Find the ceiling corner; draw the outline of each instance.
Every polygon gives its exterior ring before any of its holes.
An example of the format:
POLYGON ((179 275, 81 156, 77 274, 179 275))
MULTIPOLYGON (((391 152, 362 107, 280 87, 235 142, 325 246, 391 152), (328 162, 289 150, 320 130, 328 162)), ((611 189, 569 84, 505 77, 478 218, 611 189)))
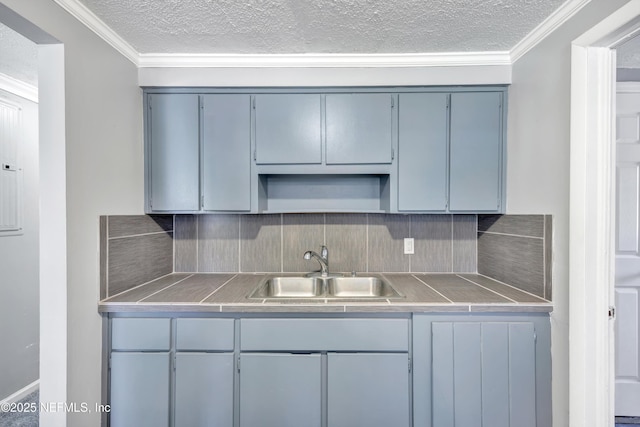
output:
POLYGON ((38 103, 38 88, 32 85, 16 79, 12 77, 2 73, 0 73, 0 89, 31 101, 38 103))
POLYGON ((568 0, 527 35, 511 49, 510 54, 512 64, 518 60, 571 18, 592 0, 568 0))
POLYGON ((77 0, 54 0, 57 4, 110 45, 137 66, 139 65, 139 53, 127 42, 83 4, 77 0))

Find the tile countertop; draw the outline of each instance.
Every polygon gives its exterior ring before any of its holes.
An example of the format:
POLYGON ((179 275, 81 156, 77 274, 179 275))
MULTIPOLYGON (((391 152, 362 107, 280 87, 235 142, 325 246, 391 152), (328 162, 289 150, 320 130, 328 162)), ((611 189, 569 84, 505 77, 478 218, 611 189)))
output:
POLYGON ((411 274, 407 273, 379 274, 366 274, 385 278, 405 297, 397 299, 306 299, 302 298, 273 300, 251 299, 246 298, 266 276, 283 276, 288 274, 205 274, 173 273, 99 302, 98 308, 100 313, 121 312, 276 312, 319 313, 354 312, 551 312, 554 306, 551 302, 478 274, 411 274))

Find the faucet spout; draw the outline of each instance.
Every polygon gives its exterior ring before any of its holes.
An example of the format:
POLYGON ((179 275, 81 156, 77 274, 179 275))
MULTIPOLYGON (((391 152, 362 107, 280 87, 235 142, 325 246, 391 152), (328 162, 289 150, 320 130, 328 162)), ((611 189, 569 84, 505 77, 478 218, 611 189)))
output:
POLYGON ((315 258, 319 262, 320 266, 320 270, 321 276, 327 276, 329 269, 328 250, 326 246, 322 246, 321 253, 320 255, 314 251, 306 251, 303 256, 304 259, 309 260, 315 258))

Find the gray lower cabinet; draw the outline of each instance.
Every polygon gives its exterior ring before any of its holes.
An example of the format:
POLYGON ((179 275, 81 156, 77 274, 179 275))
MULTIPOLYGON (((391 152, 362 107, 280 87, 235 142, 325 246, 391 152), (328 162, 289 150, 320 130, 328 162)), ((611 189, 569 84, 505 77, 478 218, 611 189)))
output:
POLYGON ((196 427, 207 427, 211 426, 228 427, 233 427, 234 353, 213 353, 177 352, 175 362, 175 426, 196 427))
POLYGON ((170 420, 170 319, 158 318, 133 319, 129 318, 112 319, 110 366, 110 427, 156 427, 169 426, 170 420))
POLYGON ((551 427, 551 390, 550 329, 548 316, 425 316, 414 316, 414 427, 460 427, 464 426, 505 427, 551 427))
POLYGON ((160 427, 169 426, 170 391, 169 384, 170 356, 169 352, 156 353, 134 352, 113 352, 111 358, 110 427, 160 427))
POLYGON ((340 427, 365 426, 370 427, 410 427, 409 380, 409 359, 407 353, 352 353, 328 353, 327 406, 328 427, 340 427))
POLYGON ((321 427, 321 356, 317 354, 287 354, 252 353, 240 355, 240 427, 321 427))

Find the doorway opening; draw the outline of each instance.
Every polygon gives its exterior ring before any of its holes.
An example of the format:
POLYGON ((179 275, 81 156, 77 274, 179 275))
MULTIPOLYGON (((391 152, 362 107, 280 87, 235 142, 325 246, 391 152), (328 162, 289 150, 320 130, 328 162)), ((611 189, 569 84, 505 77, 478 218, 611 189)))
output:
POLYGON ((632 0, 577 39, 572 44, 571 100, 570 247, 570 426, 592 426, 613 425, 615 417, 615 385, 614 296, 616 240, 616 222, 613 207, 616 201, 615 146, 615 49, 640 33, 640 0, 632 0))

